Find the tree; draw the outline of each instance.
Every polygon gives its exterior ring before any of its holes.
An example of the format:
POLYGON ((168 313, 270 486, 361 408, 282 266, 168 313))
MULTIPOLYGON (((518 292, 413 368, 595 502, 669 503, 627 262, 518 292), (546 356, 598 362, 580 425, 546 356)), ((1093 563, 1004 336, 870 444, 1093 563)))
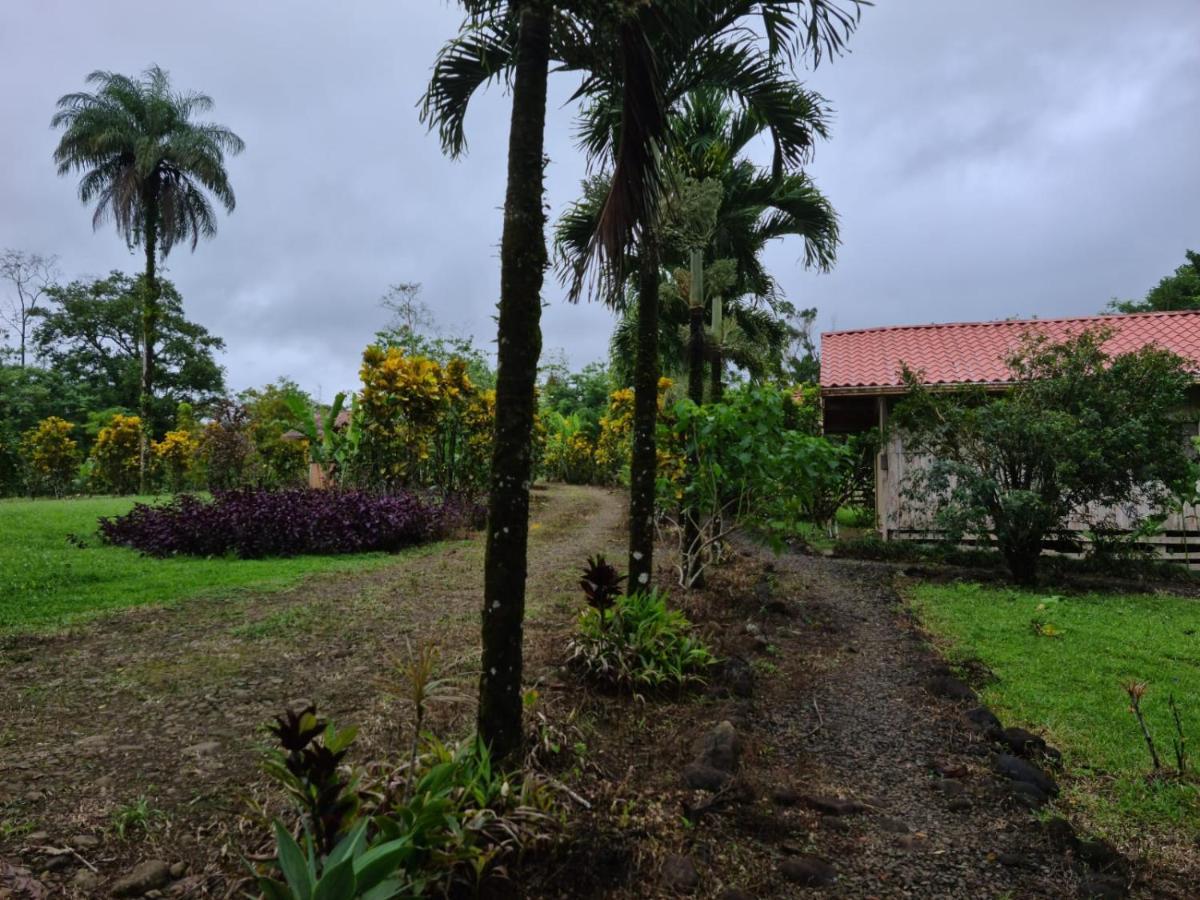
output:
POLYGON ((17 339, 17 356, 20 368, 27 365, 27 348, 33 320, 47 291, 53 284, 57 275, 57 258, 7 248, 0 255, 0 278, 11 285, 11 292, 6 306, 0 309, 0 320, 14 331, 17 339))
POLYGON ((968 534, 994 537, 1016 583, 1035 584, 1038 560, 1046 539, 1058 535, 1068 538, 1067 523, 1073 517, 1102 515, 1113 508, 1166 507, 1173 495, 1195 480, 1177 417, 1191 381, 1180 358, 1153 346, 1110 357, 1102 348, 1111 332, 1090 329, 1057 345, 1029 335, 1007 362, 1016 383, 1002 394, 941 392, 921 385, 919 372, 905 375, 911 395, 898 407, 892 421, 904 437, 907 454, 931 457, 930 465, 916 467, 904 490, 913 503, 927 508, 952 541, 968 534))
POLYGON ((236 203, 225 167, 225 154, 238 154, 245 148, 242 139, 226 127, 193 118, 211 109, 214 103, 206 94, 172 92, 167 72, 154 65, 139 80, 108 71, 92 71, 86 82, 97 87, 95 93, 79 92, 61 96, 51 126, 65 130, 53 155, 60 175, 80 172, 79 197, 84 204, 95 203, 94 229, 111 218, 130 248, 140 244, 145 254, 145 266, 139 289, 142 352, 138 407, 143 426, 139 453, 140 488, 145 491, 155 379, 156 330, 162 313, 157 265, 176 244, 190 240, 193 252, 200 238, 214 237, 218 225, 209 194, 231 213, 236 203))
POLYGON ((1114 301, 1109 305, 1112 310, 1122 313, 1131 313, 1161 311, 1191 310, 1200 309, 1200 251, 1185 250, 1186 262, 1180 266, 1170 275, 1166 276, 1139 301, 1114 301))
MULTIPOLYGON (((459 36, 440 52, 422 108, 423 118, 438 128, 444 148, 456 155, 465 149, 463 123, 471 96, 494 79, 512 76, 512 109, 504 233, 501 244, 501 293, 498 338, 499 365, 483 615, 483 654, 478 723, 480 735, 501 759, 512 754, 520 742, 522 632, 535 384, 540 343, 540 295, 546 259, 542 205, 545 98, 550 59, 585 77, 575 96, 592 96, 602 83, 621 85, 612 111, 621 124, 614 148, 611 193, 600 219, 593 248, 599 258, 621 274, 632 239, 649 218, 659 183, 657 148, 666 126, 659 79, 668 69, 654 51, 668 41, 690 44, 728 31, 742 16, 761 10, 771 46, 780 50, 802 41, 801 25, 812 41, 838 42, 850 18, 832 0, 808 0, 813 14, 801 24, 780 1, 743 0, 719 4, 653 4, 638 0, 463 0, 469 16, 459 36)), ((643 241, 643 267, 657 288, 657 270, 652 241, 643 241)), ((643 468, 654 437, 642 428, 634 446, 643 468)), ((648 515, 633 525, 641 545, 652 540, 648 515)), ((656 376, 656 347, 649 346, 647 370, 656 376)), ((649 566, 649 557, 639 563, 639 571, 649 566)))
MULTIPOLYGON (((81 386, 90 396, 93 408, 139 409, 142 400, 143 322, 139 280, 115 271, 104 277, 50 288, 46 307, 41 310, 32 337, 38 353, 59 375, 81 386)), ((152 422, 141 422, 142 431, 152 435, 161 434, 181 400, 202 407, 224 393, 224 375, 213 354, 224 348, 224 341, 184 317, 182 299, 170 281, 162 280, 151 353, 157 364, 157 390, 149 407, 152 422)))

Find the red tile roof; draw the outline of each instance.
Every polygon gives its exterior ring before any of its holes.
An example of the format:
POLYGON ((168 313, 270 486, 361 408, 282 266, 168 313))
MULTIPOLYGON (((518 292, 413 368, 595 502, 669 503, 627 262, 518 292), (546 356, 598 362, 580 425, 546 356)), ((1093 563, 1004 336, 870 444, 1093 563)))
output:
POLYGON ((1104 348, 1111 354, 1126 352, 1151 344, 1170 350, 1193 363, 1193 371, 1200 375, 1200 311, 1181 311, 1052 319, 1016 320, 892 327, 823 333, 821 339, 821 386, 825 391, 867 393, 874 387, 884 394, 902 386, 901 373, 902 364, 923 374, 924 382, 936 384, 1006 384, 1013 379, 1004 360, 1027 331, 1060 341, 1087 328, 1102 326, 1115 332, 1104 348))

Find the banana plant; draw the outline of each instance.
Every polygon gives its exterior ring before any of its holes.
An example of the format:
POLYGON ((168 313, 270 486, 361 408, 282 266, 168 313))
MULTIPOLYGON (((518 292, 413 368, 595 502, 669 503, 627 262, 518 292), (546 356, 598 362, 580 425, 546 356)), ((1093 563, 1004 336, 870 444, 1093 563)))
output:
POLYGON ((337 426, 337 420, 344 408, 347 394, 340 391, 324 413, 313 410, 303 397, 291 395, 286 400, 296 428, 308 441, 310 458, 312 462, 327 470, 345 470, 357 452, 361 434, 357 424, 357 396, 351 398, 351 412, 349 424, 341 430, 337 426))

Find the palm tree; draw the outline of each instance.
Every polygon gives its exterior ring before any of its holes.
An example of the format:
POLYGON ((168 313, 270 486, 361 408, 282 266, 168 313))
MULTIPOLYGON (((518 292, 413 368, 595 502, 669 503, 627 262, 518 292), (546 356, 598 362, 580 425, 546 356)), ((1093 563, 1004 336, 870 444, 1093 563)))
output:
POLYGON ((211 110, 214 102, 205 94, 172 92, 167 72, 154 65, 139 80, 108 71, 93 71, 86 80, 97 90, 62 95, 51 125, 65 130, 53 155, 60 175, 80 171, 79 195, 82 203, 95 203, 94 229, 111 219, 129 246, 142 245, 145 255, 141 310, 141 369, 139 411, 142 422, 139 489, 145 492, 154 380, 154 347, 160 292, 156 265, 176 244, 190 240, 193 251, 201 237, 213 237, 217 231, 216 216, 209 194, 230 212, 236 204, 225 167, 225 153, 234 155, 244 150, 243 140, 225 126, 194 120, 195 115, 211 110))
MULTIPOLYGON (((551 60, 559 70, 584 74, 575 98, 591 96, 607 85, 614 128, 604 133, 604 148, 612 158, 613 176, 590 243, 588 258, 601 260, 601 272, 623 282, 627 249, 638 239, 643 247, 645 285, 658 285, 649 222, 660 186, 659 147, 665 134, 665 108, 662 98, 663 47, 674 45, 673 61, 687 56, 678 49, 725 35, 725 69, 735 73, 744 56, 734 44, 743 17, 761 14, 771 52, 787 53, 804 44, 834 52, 857 19, 838 4, 857 6, 860 0, 701 0, 650 3, 633 0, 462 0, 467 15, 460 33, 440 51, 422 106, 422 119, 438 130, 444 149, 454 157, 466 149, 464 122, 470 98, 494 80, 508 80, 512 84, 513 112, 502 258, 496 427, 489 507, 482 634, 483 654, 477 729, 499 758, 508 757, 520 745, 522 646, 534 384, 540 345, 540 291, 546 256, 541 205, 543 191, 542 162, 546 83, 551 60), (794 5, 811 10, 809 16, 792 15, 794 5)), ((634 452, 653 478, 653 427, 646 431, 644 410, 634 452)), ((650 373, 658 355, 652 333, 643 349, 650 373)), ((653 543, 648 515, 637 544, 653 543)), ((639 570, 649 571, 649 552, 639 570)))

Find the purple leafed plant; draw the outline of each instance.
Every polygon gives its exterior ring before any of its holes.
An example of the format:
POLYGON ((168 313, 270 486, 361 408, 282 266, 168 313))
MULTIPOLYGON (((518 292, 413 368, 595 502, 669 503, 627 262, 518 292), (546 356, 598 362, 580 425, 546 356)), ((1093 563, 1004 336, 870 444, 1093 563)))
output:
POLYGON ((358 491, 244 489, 216 493, 211 501, 184 494, 163 505, 136 504, 127 515, 100 519, 100 534, 110 543, 132 547, 152 556, 188 555, 205 556, 235 555, 244 558, 318 554, 322 555, 396 550, 439 538, 470 525, 476 511, 473 504, 458 497, 447 500, 427 499, 406 491, 384 495, 358 491))

